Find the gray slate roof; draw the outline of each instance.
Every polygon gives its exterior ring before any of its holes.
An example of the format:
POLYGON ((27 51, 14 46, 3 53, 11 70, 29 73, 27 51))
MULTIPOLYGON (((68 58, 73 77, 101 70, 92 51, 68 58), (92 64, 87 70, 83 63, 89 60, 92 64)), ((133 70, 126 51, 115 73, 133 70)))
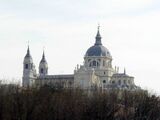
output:
POLYGON ((111 57, 110 52, 109 53, 108 49, 101 45, 95 45, 91 47, 87 50, 87 51, 85 56, 104 56, 107 57, 105 56, 111 57))
POLYGON ((124 73, 115 73, 117 74, 113 74, 112 77, 132 77, 124 73))
POLYGON ((40 76, 36 79, 54 79, 52 80, 56 79, 57 81, 57 79, 61 80, 66 79, 70 80, 74 80, 74 75, 72 74, 69 74, 65 75, 48 75, 44 76, 40 76))

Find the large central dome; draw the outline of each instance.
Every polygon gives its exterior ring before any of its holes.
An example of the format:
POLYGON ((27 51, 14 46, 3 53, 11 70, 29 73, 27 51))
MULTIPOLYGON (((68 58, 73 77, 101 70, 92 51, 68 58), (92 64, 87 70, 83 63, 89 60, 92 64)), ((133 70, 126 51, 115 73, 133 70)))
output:
POLYGON ((85 57, 86 55, 86 57, 89 56, 103 56, 108 57, 106 56, 110 57, 111 56, 110 53, 107 48, 101 45, 95 45, 91 47, 87 50, 85 57))
POLYGON ((99 27, 98 30, 96 37, 96 41, 94 45, 95 46, 90 47, 87 51, 85 55, 85 57, 96 56, 102 56, 107 57, 111 57, 110 53, 108 49, 102 45, 101 41, 101 37, 99 31, 99 27))

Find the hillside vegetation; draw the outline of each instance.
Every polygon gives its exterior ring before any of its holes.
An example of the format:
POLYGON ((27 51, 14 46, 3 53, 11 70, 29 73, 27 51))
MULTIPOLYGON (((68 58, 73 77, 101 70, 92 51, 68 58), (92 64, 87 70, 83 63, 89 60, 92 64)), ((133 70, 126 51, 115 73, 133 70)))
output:
POLYGON ((124 91, 112 90, 103 92, 99 90, 90 91, 85 91, 78 89, 59 89, 52 87, 46 86, 39 88, 32 88, 24 89, 18 86, 12 85, 0 85, 0 120, 160 120, 160 98, 154 95, 150 95, 147 91, 137 91, 133 92, 129 91, 124 91))

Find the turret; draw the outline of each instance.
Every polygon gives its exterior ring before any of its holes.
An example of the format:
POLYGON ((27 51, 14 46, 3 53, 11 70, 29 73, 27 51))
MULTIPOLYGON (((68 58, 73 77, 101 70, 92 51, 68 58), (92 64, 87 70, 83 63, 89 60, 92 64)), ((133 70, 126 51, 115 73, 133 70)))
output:
POLYGON ((28 48, 26 56, 24 57, 23 66, 23 76, 22 80, 23 78, 22 83, 23 87, 29 87, 33 85, 36 78, 36 71, 35 66, 33 62, 32 56, 30 54, 30 50, 28 45, 28 48))
POLYGON ((47 62, 45 58, 45 54, 43 50, 43 53, 42 58, 39 65, 39 75, 42 76, 48 75, 48 66, 47 62))

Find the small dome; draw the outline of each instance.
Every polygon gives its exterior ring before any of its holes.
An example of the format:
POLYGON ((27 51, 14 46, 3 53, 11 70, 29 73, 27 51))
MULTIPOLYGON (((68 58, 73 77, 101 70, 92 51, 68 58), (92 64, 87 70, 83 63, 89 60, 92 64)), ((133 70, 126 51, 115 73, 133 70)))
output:
POLYGON ((101 45, 95 45, 91 47, 87 50, 85 57, 86 55, 86 57, 89 56, 100 56, 111 57, 109 50, 105 47, 101 45))
POLYGON ((33 63, 33 61, 32 57, 25 57, 24 60, 23 64, 24 63, 33 63))
POLYGON ((40 63, 39 66, 39 68, 48 68, 48 64, 46 63, 40 63))

